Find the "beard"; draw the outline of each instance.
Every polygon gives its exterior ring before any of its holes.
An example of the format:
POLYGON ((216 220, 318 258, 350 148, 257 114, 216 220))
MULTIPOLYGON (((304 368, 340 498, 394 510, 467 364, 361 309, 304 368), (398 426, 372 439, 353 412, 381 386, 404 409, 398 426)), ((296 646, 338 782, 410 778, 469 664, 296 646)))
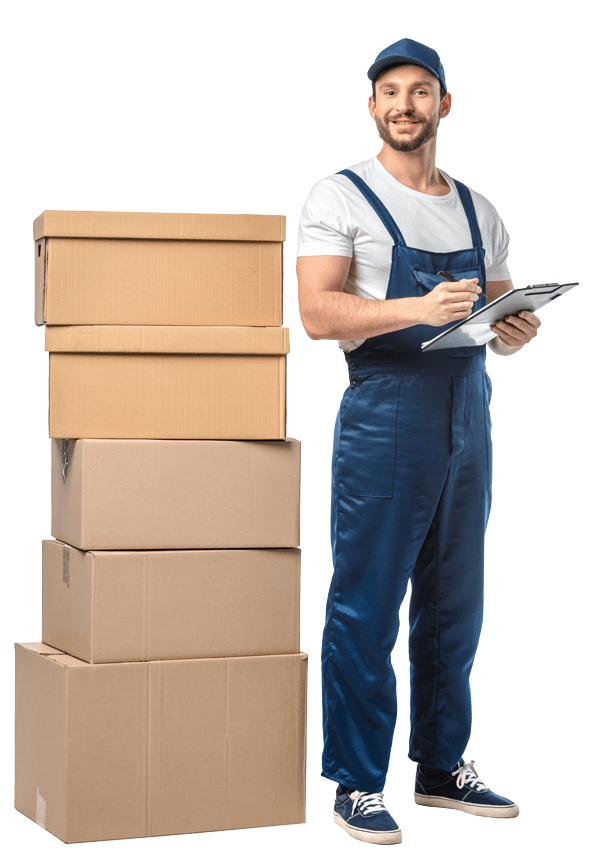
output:
MULTIPOLYGON (((418 122, 421 126, 416 136, 409 139, 394 136, 389 129, 388 123, 379 119, 376 115, 375 119, 379 135, 388 145, 398 151, 410 152, 415 150, 434 137, 440 121, 440 117, 435 115, 428 120, 422 119, 418 122)), ((402 119, 410 119, 415 120, 413 116, 403 116, 402 119)))

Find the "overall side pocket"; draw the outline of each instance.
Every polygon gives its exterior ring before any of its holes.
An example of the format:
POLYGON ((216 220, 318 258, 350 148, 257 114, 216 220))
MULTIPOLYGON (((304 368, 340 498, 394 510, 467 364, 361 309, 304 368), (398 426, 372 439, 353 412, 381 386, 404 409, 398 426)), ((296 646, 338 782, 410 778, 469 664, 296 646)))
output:
POLYGON ((358 386, 361 392, 352 398, 341 416, 337 466, 337 489, 341 494, 388 498, 393 497, 393 488, 396 452, 396 434, 398 395, 401 376, 396 375, 368 376, 358 386))

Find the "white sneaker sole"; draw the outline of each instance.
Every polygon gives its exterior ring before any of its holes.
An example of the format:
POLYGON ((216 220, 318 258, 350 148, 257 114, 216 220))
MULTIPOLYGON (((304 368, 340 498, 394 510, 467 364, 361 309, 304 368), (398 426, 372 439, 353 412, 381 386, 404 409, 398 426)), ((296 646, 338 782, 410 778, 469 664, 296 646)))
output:
POLYGON ((402 834, 400 829, 386 832, 376 832, 363 830, 348 824, 335 810, 333 813, 334 822, 345 830, 349 835, 358 840, 370 843, 379 844, 394 844, 402 842, 402 834))
POLYGON ((478 816, 497 818, 512 818, 518 816, 519 812, 519 807, 515 804, 508 806, 492 806, 480 804, 468 803, 457 800, 445 798, 427 796, 415 793, 415 801, 418 805, 441 808, 446 808, 458 810, 478 816))

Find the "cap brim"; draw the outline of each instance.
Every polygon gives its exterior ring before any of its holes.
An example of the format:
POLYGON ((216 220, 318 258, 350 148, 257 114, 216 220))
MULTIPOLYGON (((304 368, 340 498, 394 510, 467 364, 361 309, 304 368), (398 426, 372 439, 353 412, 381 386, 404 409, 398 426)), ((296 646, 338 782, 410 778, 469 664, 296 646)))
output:
MULTIPOLYGON (((393 68, 395 66, 420 66, 434 76, 435 80, 440 80, 432 68, 425 63, 421 63, 415 60, 404 57, 386 57, 385 59, 371 65, 366 75, 373 84, 381 74, 387 69, 393 68)), ((441 80, 440 82, 445 93, 447 91, 441 80)))

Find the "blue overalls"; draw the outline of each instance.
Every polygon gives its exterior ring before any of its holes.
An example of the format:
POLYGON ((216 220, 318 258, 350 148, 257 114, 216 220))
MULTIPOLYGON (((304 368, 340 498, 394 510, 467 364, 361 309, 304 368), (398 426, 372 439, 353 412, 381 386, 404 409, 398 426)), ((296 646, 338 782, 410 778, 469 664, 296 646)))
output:
MULTIPOLYGON (((322 775, 360 791, 377 792, 384 788, 396 718, 396 681, 390 658, 399 629, 399 610, 410 578, 409 646, 411 695, 411 728, 408 758, 431 767, 451 770, 463 755, 471 730, 471 710, 469 677, 481 630, 483 607, 484 537, 491 504, 492 454, 490 413, 491 383, 485 368, 485 345, 421 353, 420 345, 451 326, 420 325, 369 338, 346 356, 351 381, 343 396, 335 424, 332 465, 331 536, 334 571, 327 602, 322 657, 324 750, 322 775)), ((473 309, 486 304, 485 254, 470 192, 461 182, 455 182, 469 224, 473 247, 448 253, 436 253, 408 247, 390 213, 363 180, 350 170, 341 170, 366 197, 394 241, 386 299, 424 295, 441 281, 437 271, 449 272, 458 279, 478 277, 482 291, 473 309)))

